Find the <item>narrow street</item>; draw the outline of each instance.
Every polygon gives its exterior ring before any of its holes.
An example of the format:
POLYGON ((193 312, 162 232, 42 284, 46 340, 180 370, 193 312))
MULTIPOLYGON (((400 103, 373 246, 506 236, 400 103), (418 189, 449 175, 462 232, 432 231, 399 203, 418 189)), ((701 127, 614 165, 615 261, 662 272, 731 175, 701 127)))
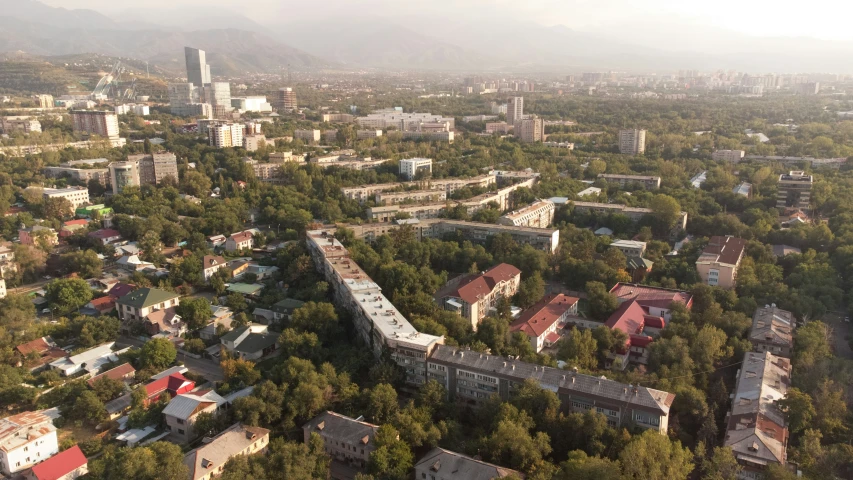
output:
MULTIPOLYGON (((222 371, 218 363, 212 360, 204 359, 195 359, 178 351, 177 361, 182 362, 192 373, 200 375, 211 381, 222 381, 224 378, 222 371)), ((116 344, 121 347, 130 346, 141 347, 145 342, 135 338, 126 336, 122 336, 117 339, 116 344)))

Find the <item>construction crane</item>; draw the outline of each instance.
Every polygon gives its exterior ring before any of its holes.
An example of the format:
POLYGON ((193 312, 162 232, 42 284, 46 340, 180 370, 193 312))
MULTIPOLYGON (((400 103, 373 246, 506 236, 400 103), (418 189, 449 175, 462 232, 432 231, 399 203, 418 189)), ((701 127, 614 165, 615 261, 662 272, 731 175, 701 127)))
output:
POLYGON ((105 97, 112 100, 124 101, 133 99, 135 95, 136 79, 134 76, 129 82, 122 83, 122 75, 129 71, 119 60, 112 68, 110 72, 101 78, 92 93, 93 98, 101 98, 105 97))

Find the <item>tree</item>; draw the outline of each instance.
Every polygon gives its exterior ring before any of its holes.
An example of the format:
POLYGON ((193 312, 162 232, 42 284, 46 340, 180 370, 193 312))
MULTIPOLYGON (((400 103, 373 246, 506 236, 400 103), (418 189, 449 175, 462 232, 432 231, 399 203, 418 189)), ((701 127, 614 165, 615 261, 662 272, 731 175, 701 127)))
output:
POLYGON ((544 297, 545 293, 545 284, 539 272, 535 272, 520 283, 517 295, 517 302, 520 307, 525 309, 530 307, 544 297))
POLYGON ((615 295, 611 294, 602 282, 591 281, 586 283, 586 288, 590 313, 592 317, 598 320, 604 321, 618 308, 619 304, 618 300, 615 295))
POLYGON ((576 450, 569 453, 568 459, 560 465, 560 469, 553 480, 622 480, 619 462, 597 456, 591 457, 581 450, 576 450))
POLYGON ((101 421, 107 417, 107 412, 103 402, 98 397, 94 391, 85 391, 74 401, 72 413, 71 417, 86 421, 92 425, 96 425, 101 421))
POLYGON ((333 304, 325 302, 307 302, 300 307, 293 311, 290 324, 293 328, 303 331, 316 333, 319 338, 323 339, 327 338, 337 329, 339 320, 333 304))
POLYGON ((224 358, 220 363, 225 381, 236 384, 247 386, 253 385, 259 381, 261 376, 260 371, 257 370, 254 363, 248 360, 237 358, 224 358))
POLYGON ((212 183, 208 177, 202 173, 195 170, 187 170, 184 175, 181 184, 184 193, 197 197, 207 197, 211 189, 212 183))
POLYGON ((226 428, 226 419, 224 415, 218 415, 212 412, 200 412, 197 416, 195 421, 192 426, 194 435, 201 437, 211 437, 215 435, 226 428))
POLYGON ((592 330, 588 329, 580 330, 573 328, 570 333, 559 340, 557 358, 565 361, 570 365, 576 366, 581 369, 594 370, 598 365, 598 342, 594 339, 592 330))
MULTIPOLYGON (((703 458, 700 466, 701 470, 701 480, 738 480, 738 473, 742 470, 730 447, 715 447, 710 458, 703 458)), ((704 443, 700 443, 700 447, 704 449, 704 443)))
POLYGON ((653 214, 660 228, 660 233, 667 232, 674 228, 681 217, 681 207, 676 199, 664 194, 657 194, 650 200, 649 207, 653 212, 653 214))
POLYGON ((68 253, 61 256, 62 263, 68 273, 75 272, 80 277, 85 279, 98 277, 101 275, 103 263, 94 250, 82 250, 74 252, 68 253))
POLYGON ((138 246, 141 252, 141 258, 142 260, 156 264, 161 264, 166 260, 162 253, 163 245, 160 240, 160 234, 154 231, 148 231, 138 240, 138 246))
POLYGON ((83 306, 91 300, 93 296, 92 290, 86 281, 80 278, 71 278, 69 279, 59 279, 51 281, 45 288, 45 296, 54 309, 59 313, 63 315, 67 315, 83 306))
POLYGON ((281 356, 284 358, 295 356, 301 358, 313 358, 317 353, 317 351, 321 344, 317 335, 312 332, 300 332, 291 328, 286 328, 280 333, 279 342, 281 346, 281 356))
POLYGON ((93 390, 101 402, 107 402, 116 398, 123 393, 126 388, 124 382, 104 376, 97 379, 92 385, 93 390))
POLYGON ((101 457, 91 460, 89 466, 89 476, 98 480, 125 479, 144 480, 185 480, 189 475, 188 467, 182 463, 184 456, 179 445, 166 442, 159 441, 146 446, 116 448, 112 446, 106 449, 101 457))
POLYGON ((789 430, 793 433, 797 433, 803 430, 808 426, 812 425, 812 420, 816 413, 810 396, 796 387, 792 387, 787 392, 786 396, 778 401, 779 406, 785 414, 788 422, 789 430))
POLYGON ((156 338, 149 341, 142 346, 140 354, 140 361, 142 368, 151 368, 164 369, 174 362, 177 356, 177 352, 172 342, 164 338, 156 338))
POLYGON ((383 383, 365 392, 367 402, 372 421, 378 424, 382 424, 390 422, 399 409, 399 404, 397 398, 397 393, 391 385, 383 383))
POLYGON ((240 294, 236 292, 231 292, 226 298, 225 305, 235 313, 242 312, 248 309, 248 305, 244 297, 240 294))
POLYGON ((183 348, 185 350, 188 352, 199 355, 204 353, 206 346, 203 340, 199 338, 193 338, 185 340, 183 348))
POLYGON ((176 312, 188 326, 189 330, 197 330, 209 323, 213 315, 211 306, 207 299, 200 297, 187 297, 182 299, 179 305, 175 309, 176 312))
POLYGON ((369 456, 368 471, 383 478, 398 480, 406 479, 413 462, 413 455, 409 446, 404 442, 400 440, 398 431, 391 424, 386 424, 379 427, 374 437, 376 448, 369 456))
POLYGON ((679 442, 671 440, 655 431, 647 430, 641 435, 635 436, 619 455, 619 459, 623 467, 623 473, 626 479, 661 480, 681 479, 686 478, 693 471, 692 454, 688 449, 681 446, 679 442))

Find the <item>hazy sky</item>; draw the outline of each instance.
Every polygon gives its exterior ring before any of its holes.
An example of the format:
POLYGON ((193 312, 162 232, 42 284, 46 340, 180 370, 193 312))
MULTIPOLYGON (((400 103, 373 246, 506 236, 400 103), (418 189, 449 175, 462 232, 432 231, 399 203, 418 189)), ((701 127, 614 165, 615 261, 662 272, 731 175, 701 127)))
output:
POLYGON ((474 19, 495 14, 530 20, 549 25, 560 24, 577 29, 594 30, 596 26, 609 26, 641 22, 699 23, 734 30, 746 34, 762 36, 808 36, 832 40, 853 40, 853 32, 848 23, 853 14, 853 2, 842 0, 716 0, 458 0, 435 0, 415 2, 411 0, 326 0, 318 3, 288 0, 146 0, 144 7, 128 5, 114 0, 41 0, 49 5, 70 8, 91 8, 107 14, 129 9, 203 8, 210 13, 214 5, 241 13, 263 24, 275 23, 275 18, 285 23, 308 17, 315 19, 324 15, 395 14, 415 15, 419 13, 442 14, 450 17, 474 19))

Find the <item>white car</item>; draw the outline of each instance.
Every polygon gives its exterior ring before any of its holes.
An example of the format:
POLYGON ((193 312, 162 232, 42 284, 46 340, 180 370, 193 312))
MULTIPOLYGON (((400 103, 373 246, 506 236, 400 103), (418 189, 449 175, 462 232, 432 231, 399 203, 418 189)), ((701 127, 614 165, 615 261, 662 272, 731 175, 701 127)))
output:
POLYGON ((844 320, 846 323, 850 323, 850 317, 848 316, 844 318, 844 320))

